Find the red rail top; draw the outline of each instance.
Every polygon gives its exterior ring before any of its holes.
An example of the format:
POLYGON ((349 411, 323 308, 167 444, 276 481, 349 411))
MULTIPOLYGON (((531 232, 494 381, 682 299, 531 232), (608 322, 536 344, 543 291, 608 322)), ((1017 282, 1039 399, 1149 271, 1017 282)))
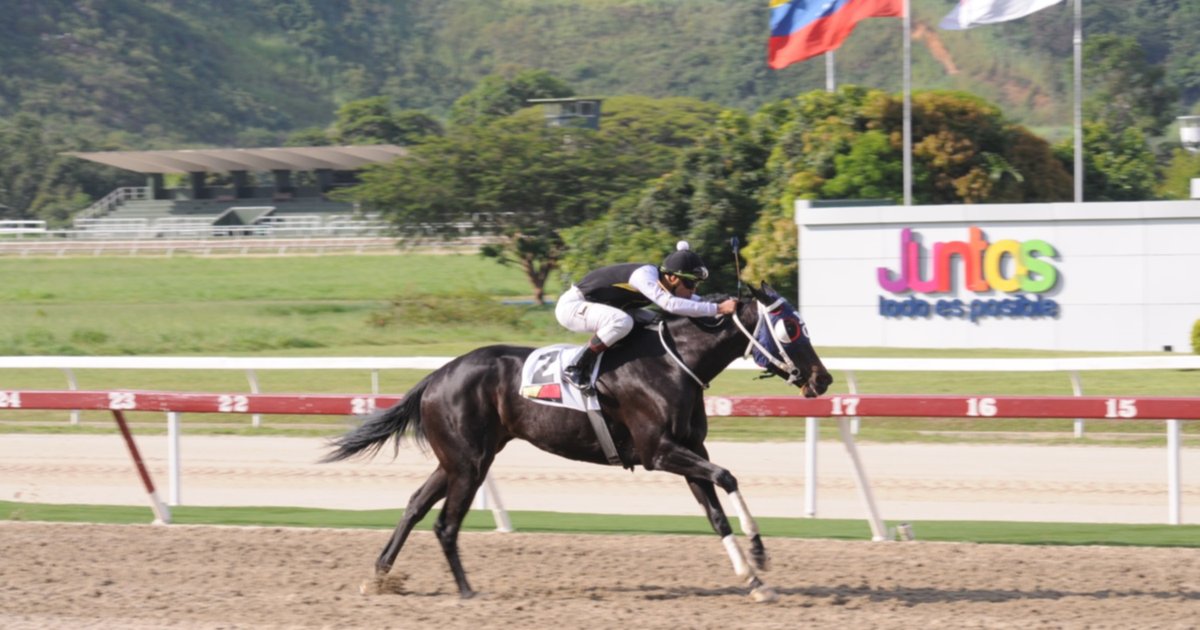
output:
MULTIPOLYGON (((796 397, 705 397, 705 407, 710 416, 769 417, 892 417, 1154 419, 1200 420, 1200 398, 1068 396, 1012 396, 834 395, 815 399, 796 397)), ((0 391, 0 409, 106 410, 211 413, 319 415, 359 415, 396 404, 401 396, 272 394, 229 394, 124 390, 114 391, 0 391)))

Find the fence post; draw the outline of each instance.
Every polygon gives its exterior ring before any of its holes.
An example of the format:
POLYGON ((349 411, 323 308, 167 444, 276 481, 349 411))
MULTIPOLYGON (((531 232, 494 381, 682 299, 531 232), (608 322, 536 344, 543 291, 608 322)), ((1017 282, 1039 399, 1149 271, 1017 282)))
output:
MULTIPOLYGON (((72 369, 70 368, 62 368, 62 370, 66 376, 70 391, 77 391, 78 387, 76 379, 72 369)), ((70 423, 77 426, 80 422, 80 410, 71 410, 70 423)))
POLYGON ((169 505, 174 506, 181 505, 181 489, 180 442, 181 416, 179 412, 169 411, 167 415, 168 433, 168 467, 169 505))
POLYGON ((156 517, 154 524, 169 524, 171 520, 171 515, 168 507, 164 505, 158 496, 151 478, 125 420, 124 415, 121 410, 112 410, 116 422, 133 460, 137 471, 150 499, 152 510, 156 517))
POLYGON ((1177 525, 1181 524, 1181 434, 1180 420, 1175 419, 1166 420, 1167 436, 1168 460, 1168 524, 1177 525))
MULTIPOLYGON (((251 391, 251 393, 256 394, 260 393, 255 371, 251 369, 247 369, 246 372, 251 391)), ((253 414, 252 419, 252 426, 256 428, 260 427, 261 421, 261 414, 253 414)))
MULTIPOLYGON (((857 395, 857 385, 853 370, 845 370, 848 387, 848 394, 857 395)), ((860 424, 860 416, 853 416, 851 419, 851 430, 854 435, 859 434, 860 424)))
MULTIPOLYGON (((1082 396, 1082 388, 1080 378, 1077 370, 1072 370, 1070 373, 1072 384, 1073 392, 1076 397, 1082 396)), ((1077 438, 1083 438, 1084 422, 1082 418, 1076 418, 1074 422, 1074 436, 1077 438)))
POLYGON ((872 540, 877 542, 888 540, 887 532, 879 512, 855 443, 846 418, 839 418, 839 430, 842 440, 855 472, 855 480, 868 513, 868 519, 872 532, 872 540))
POLYGON ((818 419, 814 417, 806 417, 805 476, 804 513, 806 517, 812 518, 816 517, 817 493, 817 444, 819 440, 819 426, 818 419))

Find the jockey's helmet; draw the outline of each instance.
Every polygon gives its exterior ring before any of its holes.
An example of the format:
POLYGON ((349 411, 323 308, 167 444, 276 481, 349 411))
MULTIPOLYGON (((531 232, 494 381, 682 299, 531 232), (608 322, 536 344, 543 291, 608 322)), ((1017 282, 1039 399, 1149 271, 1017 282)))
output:
POLYGON ((689 245, 686 241, 680 241, 677 245, 677 250, 666 257, 660 268, 661 273, 675 275, 688 280, 699 281, 707 279, 708 271, 703 261, 699 255, 691 251, 689 245))

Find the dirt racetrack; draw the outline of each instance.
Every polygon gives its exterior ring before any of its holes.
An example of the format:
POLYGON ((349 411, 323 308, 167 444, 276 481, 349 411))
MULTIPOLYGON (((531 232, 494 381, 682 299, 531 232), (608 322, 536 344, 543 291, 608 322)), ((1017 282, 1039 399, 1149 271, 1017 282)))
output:
MULTIPOLYGON (((772 539, 767 534, 774 567, 764 577, 781 595, 775 604, 751 603, 715 535, 686 537, 468 533, 461 540, 464 564, 480 597, 461 602, 434 536, 416 531, 397 561, 389 594, 363 596, 358 590, 388 537, 387 531, 47 524, 0 520, 0 628, 459 628, 552 629, 829 628, 1200 628, 1200 549, 1018 546, 907 542, 884 543, 772 539)), ((1153 449, 925 445, 863 445, 885 517, 912 519, 919 539, 924 519, 953 518, 1161 523, 1165 513, 1161 450, 1153 449)), ((318 439, 189 435, 183 442, 182 496, 188 505, 281 505, 357 509, 397 508, 428 473, 430 464, 414 449, 402 449, 399 458, 318 466, 318 439)), ((113 436, 12 435, 0 439, 0 498, 22 502, 147 505, 122 443, 113 436)), ((497 460, 496 479, 510 509, 696 514, 696 504, 677 479, 572 463, 514 445, 497 460)), ((797 445, 712 443, 715 458, 737 471, 756 515, 800 516, 803 467, 797 445)), ((822 465, 822 514, 862 519, 845 459, 833 443, 822 465)), ((139 439, 154 477, 165 485, 165 439, 139 439)), ((1194 523, 1198 487, 1185 488, 1185 522, 1194 523)), ((1200 460, 1187 459, 1185 470, 1200 470, 1200 460)))
POLYGON ((0 626, 10 630, 28 628, 640 628, 1195 628, 1200 622, 1200 549, 1008 546, 913 542, 886 543, 769 539, 773 568, 765 577, 781 594, 774 604, 753 604, 739 587, 716 537, 600 536, 473 533, 462 536, 464 562, 479 597, 460 601, 433 535, 415 531, 392 573, 407 578, 388 582, 394 593, 362 595, 358 590, 388 534, 382 531, 130 525, 53 524, 0 521, 0 626))

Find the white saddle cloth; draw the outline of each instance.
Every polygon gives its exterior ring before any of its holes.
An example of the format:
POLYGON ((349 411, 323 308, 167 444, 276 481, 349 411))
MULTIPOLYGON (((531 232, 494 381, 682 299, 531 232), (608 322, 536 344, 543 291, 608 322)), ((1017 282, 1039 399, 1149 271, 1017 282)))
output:
MULTIPOLYGON (((552 406, 565 407, 581 411, 598 410, 599 404, 596 396, 584 397, 579 389, 567 382, 563 376, 564 368, 572 364, 577 356, 584 350, 584 346, 565 344, 557 344, 533 350, 523 365, 520 391, 522 396, 538 403, 552 406)), ((594 382, 603 354, 596 361, 589 379, 594 382)))

